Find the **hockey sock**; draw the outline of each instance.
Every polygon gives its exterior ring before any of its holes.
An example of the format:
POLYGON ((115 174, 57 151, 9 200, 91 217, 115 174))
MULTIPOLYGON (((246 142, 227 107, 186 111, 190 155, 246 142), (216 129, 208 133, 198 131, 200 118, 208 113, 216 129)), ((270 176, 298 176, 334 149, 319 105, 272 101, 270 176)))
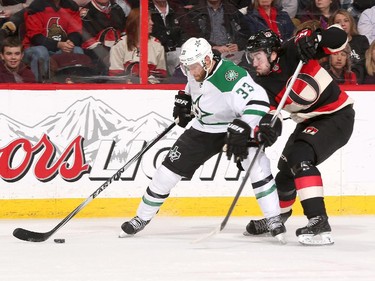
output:
POLYGON ((309 169, 298 174, 295 178, 295 183, 298 195, 300 199, 302 206, 304 210, 304 214, 309 218, 319 215, 327 214, 326 213, 324 201, 323 186, 321 175, 319 171, 315 166, 311 166, 309 169))
POLYGON ((280 214, 279 202, 278 193, 277 195, 276 185, 272 175, 269 175, 268 177, 262 180, 252 183, 253 188, 255 196, 260 207, 265 217, 267 218, 276 216, 280 214))
POLYGON ((159 168, 154 175, 152 180, 144 195, 140 204, 137 211, 137 215, 144 220, 151 220, 159 210, 161 206, 169 195, 172 188, 181 180, 181 176, 174 173, 162 165, 159 168))
POLYGON ((289 173, 289 168, 287 172, 282 172, 282 171, 278 173, 275 180, 276 182, 279 199, 280 209, 281 207, 281 213, 286 213, 290 211, 296 199, 297 193, 295 188, 294 179, 293 175, 289 173))

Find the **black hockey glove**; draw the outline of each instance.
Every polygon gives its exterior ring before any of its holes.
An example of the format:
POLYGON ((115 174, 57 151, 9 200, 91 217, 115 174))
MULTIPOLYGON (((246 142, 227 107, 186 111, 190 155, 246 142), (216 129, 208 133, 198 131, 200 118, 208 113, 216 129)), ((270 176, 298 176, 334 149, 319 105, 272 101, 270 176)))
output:
POLYGON ((178 117, 179 119, 178 125, 184 128, 186 127, 188 123, 192 120, 193 116, 191 114, 192 100, 190 95, 186 95, 185 92, 180 90, 176 96, 175 94, 175 100, 173 112, 173 117, 176 118, 178 117))
POLYGON ((273 127, 271 127, 271 122, 274 115, 269 113, 262 117, 262 118, 259 123, 259 124, 254 131, 255 138, 258 143, 263 144, 264 142, 264 146, 267 147, 271 146, 276 142, 277 138, 281 135, 282 129, 282 124, 281 120, 277 117, 275 123, 273 127))
POLYGON ((227 133, 225 141, 227 147, 226 154, 229 161, 234 154, 234 162, 242 161, 247 158, 248 154, 248 143, 250 140, 250 135, 251 129, 249 125, 243 121, 239 119, 234 119, 228 126, 227 133))
POLYGON ((317 52, 319 41, 317 36, 317 32, 314 32, 310 29, 303 29, 296 34, 295 39, 295 43, 297 47, 298 54, 301 60, 305 63, 307 63, 309 59, 314 59, 317 52))

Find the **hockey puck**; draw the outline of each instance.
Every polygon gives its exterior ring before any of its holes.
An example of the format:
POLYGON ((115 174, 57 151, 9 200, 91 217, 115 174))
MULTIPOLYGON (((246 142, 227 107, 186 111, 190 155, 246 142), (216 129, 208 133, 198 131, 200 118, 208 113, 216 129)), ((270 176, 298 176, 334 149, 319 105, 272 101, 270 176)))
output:
POLYGON ((65 239, 54 239, 54 242, 57 243, 65 243, 65 239))

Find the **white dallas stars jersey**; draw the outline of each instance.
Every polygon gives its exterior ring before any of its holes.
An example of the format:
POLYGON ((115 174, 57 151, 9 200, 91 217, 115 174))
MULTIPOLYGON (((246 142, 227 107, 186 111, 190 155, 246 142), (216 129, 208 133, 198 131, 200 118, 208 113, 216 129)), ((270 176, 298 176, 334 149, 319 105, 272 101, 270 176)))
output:
POLYGON ((191 94, 195 118, 191 126, 200 131, 212 133, 222 133, 227 131, 228 123, 237 118, 247 123, 253 128, 258 125, 259 121, 269 110, 269 100, 265 91, 262 87, 255 83, 246 70, 236 65, 232 61, 221 60, 216 63, 215 68, 211 74, 202 83, 196 82, 192 76, 188 74, 188 82, 185 88, 186 94, 191 94))

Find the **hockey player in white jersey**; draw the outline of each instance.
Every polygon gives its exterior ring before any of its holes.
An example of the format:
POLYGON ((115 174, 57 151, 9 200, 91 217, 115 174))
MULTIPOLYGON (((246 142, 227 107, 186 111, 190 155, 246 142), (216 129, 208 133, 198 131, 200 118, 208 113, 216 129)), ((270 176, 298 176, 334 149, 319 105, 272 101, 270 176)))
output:
MULTIPOLYGON (((266 92, 262 87, 255 83, 246 70, 229 61, 223 60, 213 54, 211 46, 204 38, 191 38, 183 44, 180 57, 181 69, 189 77, 184 91, 180 91, 176 96, 173 114, 174 118, 179 118, 178 126, 185 127, 194 118, 190 128, 184 131, 171 148, 162 164, 155 173, 151 182, 147 188, 134 218, 122 224, 120 237, 133 235, 142 230, 156 214, 169 195, 173 187, 180 181, 182 177, 191 178, 196 170, 207 160, 221 151, 225 144, 227 148, 226 152, 229 160, 233 156, 238 166, 247 169, 259 145, 263 143, 267 146, 272 145, 281 133, 281 121, 278 117, 274 127, 270 126, 272 116, 269 112, 270 105, 266 92)), ((265 217, 272 236, 283 242, 286 230, 281 220, 279 202, 274 179, 271 173, 270 162, 263 150, 251 170, 250 177, 255 196, 265 217)))

